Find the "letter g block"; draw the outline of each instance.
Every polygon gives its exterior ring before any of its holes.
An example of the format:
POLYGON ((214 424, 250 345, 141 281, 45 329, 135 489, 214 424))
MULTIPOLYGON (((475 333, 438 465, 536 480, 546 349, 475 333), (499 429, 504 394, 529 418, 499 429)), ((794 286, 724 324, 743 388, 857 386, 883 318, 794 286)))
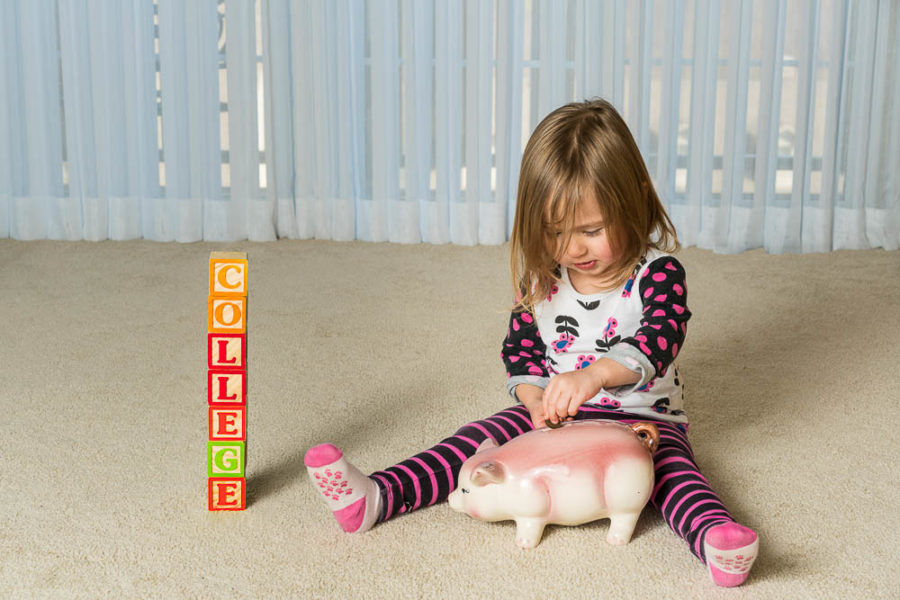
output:
POLYGON ((208 477, 244 477, 245 455, 245 442, 228 442, 208 441, 208 477))

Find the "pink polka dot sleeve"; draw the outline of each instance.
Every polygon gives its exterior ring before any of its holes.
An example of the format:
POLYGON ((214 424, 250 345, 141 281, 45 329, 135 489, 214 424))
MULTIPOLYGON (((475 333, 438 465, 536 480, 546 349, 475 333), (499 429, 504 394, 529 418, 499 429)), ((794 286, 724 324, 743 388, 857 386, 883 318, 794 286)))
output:
POLYGON ((532 315, 527 312, 513 312, 510 317, 509 328, 501 350, 501 356, 507 371, 507 388, 513 396, 515 386, 524 383, 545 387, 549 381, 549 374, 547 370, 545 358, 546 346, 541 338, 536 324, 532 315))
POLYGON ((686 327, 691 314, 687 307, 687 292, 684 269, 678 261, 670 256, 664 256, 649 264, 641 275, 639 289, 642 306, 641 326, 633 336, 624 339, 620 342, 632 346, 647 358, 656 371, 657 376, 664 375, 667 368, 674 360, 683 346, 686 333, 686 327))

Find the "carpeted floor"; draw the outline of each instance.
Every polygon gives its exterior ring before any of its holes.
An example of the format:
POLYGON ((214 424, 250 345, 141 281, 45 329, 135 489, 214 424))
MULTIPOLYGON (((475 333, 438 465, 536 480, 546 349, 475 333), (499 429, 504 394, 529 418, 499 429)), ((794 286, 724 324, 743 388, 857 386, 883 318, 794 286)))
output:
POLYGON ((218 244, 0 242, 0 419, 0 598, 900 598, 897 452, 900 440, 894 421, 900 399, 900 252, 871 251, 772 256, 756 251, 730 257, 690 248, 679 255, 687 269, 693 317, 682 356, 695 453, 705 473, 739 519, 760 531, 762 554, 747 585, 735 590, 716 589, 701 566, 651 509, 645 511, 630 545, 614 548, 604 542, 607 520, 575 528, 550 527, 538 548, 526 552, 514 546, 514 524, 478 522, 441 504, 397 519, 360 536, 343 534, 314 495, 301 461, 306 448, 321 441, 335 442, 365 472, 385 467, 441 440, 462 425, 510 405, 499 349, 506 330, 509 293, 506 247, 409 246, 321 241, 218 244), (206 334, 207 262, 210 250, 242 250, 250 255, 248 509, 240 514, 206 512, 206 334))

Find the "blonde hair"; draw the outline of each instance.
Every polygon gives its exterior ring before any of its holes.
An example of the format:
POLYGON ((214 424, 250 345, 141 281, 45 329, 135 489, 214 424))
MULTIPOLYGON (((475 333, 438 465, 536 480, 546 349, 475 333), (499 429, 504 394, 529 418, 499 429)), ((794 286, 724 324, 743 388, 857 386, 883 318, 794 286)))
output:
POLYGON ((553 285, 560 277, 557 243, 551 227, 564 231, 563 249, 568 245, 579 203, 588 199, 596 201, 603 218, 612 251, 617 258, 606 272, 612 287, 618 287, 629 277, 639 259, 650 247, 674 253, 679 247, 676 231, 657 195, 640 152, 625 122, 611 104, 600 99, 564 105, 551 113, 535 128, 523 154, 517 196, 517 203, 510 243, 512 280, 517 295, 516 309, 532 312, 536 303, 548 296, 553 285))

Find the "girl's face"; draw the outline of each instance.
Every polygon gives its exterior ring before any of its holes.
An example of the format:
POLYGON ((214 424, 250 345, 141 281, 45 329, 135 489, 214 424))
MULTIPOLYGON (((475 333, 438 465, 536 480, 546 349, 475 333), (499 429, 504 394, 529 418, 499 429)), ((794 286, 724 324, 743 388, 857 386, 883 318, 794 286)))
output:
POLYGON ((585 199, 580 202, 576 210, 572 232, 557 230, 551 230, 556 237, 556 254, 560 266, 568 270, 569 279, 580 293, 592 293, 604 290, 609 284, 609 274, 606 269, 617 259, 611 247, 606 226, 597 202, 592 199, 585 199))

